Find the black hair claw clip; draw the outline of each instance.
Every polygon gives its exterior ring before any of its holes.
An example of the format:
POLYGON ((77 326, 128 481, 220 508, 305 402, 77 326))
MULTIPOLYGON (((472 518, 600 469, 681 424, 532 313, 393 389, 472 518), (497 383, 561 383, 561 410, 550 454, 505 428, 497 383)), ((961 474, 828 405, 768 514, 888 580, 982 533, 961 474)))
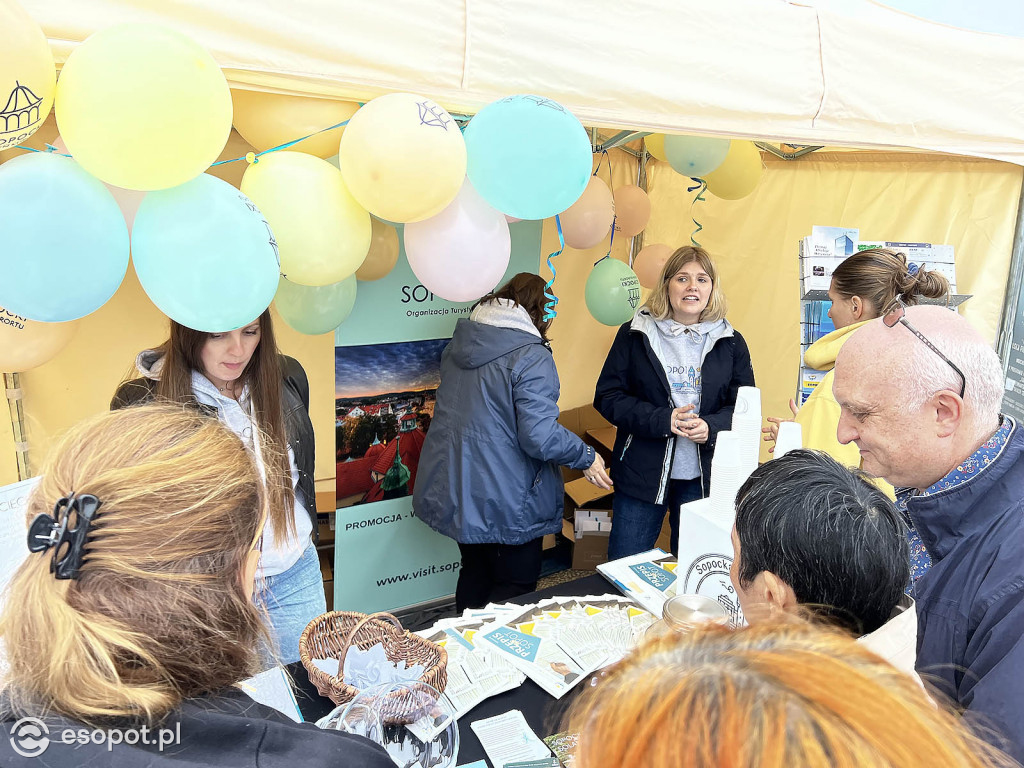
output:
POLYGON ((28 547, 31 552, 42 552, 54 547, 50 570, 58 580, 77 579, 83 559, 86 539, 101 503, 95 496, 88 494, 72 495, 62 498, 56 503, 52 515, 38 514, 29 527, 28 547))

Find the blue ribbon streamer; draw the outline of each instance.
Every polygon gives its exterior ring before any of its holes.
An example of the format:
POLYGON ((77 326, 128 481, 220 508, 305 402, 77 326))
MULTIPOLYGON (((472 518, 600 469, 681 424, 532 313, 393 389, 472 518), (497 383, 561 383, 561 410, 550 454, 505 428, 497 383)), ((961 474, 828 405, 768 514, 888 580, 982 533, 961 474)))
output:
POLYGON ((543 320, 547 321, 552 320, 557 316, 557 312, 555 308, 559 301, 558 297, 553 293, 552 288, 556 275, 553 259, 558 256, 564 251, 565 245, 560 216, 556 215, 555 220, 560 246, 559 250, 547 256, 547 265, 552 275, 550 279, 546 284, 544 294, 548 300, 544 306, 544 311, 543 320))
MULTIPOLYGON (((258 162, 259 157, 265 154, 282 150, 287 149, 318 134, 348 125, 349 120, 345 120, 337 124, 321 129, 301 138, 282 144, 254 154, 255 158, 254 162, 258 162)), ((247 155, 241 157, 219 161, 212 163, 211 167, 246 159, 247 155)))
POLYGON ((692 177, 692 181, 696 182, 696 184, 687 188, 688 193, 699 189, 700 190, 692 202, 690 210, 691 219, 696 228, 691 235, 691 244, 697 247, 701 247, 700 243, 696 240, 696 235, 700 233, 703 228, 699 221, 695 217, 693 211, 695 205, 698 201, 705 202, 704 194, 707 189, 707 184, 706 180, 696 177, 692 177))

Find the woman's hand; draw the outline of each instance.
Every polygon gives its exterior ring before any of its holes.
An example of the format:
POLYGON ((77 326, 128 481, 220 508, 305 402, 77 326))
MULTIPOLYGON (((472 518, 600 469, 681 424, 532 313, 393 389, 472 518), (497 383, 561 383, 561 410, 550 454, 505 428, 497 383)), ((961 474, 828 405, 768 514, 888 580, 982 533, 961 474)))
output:
POLYGON ((706 443, 709 437, 709 426, 703 419, 694 416, 687 421, 684 427, 683 435, 695 443, 700 444, 706 443))
POLYGON ((612 490, 612 481, 606 470, 604 462, 601 456, 595 452, 595 459, 589 468, 584 471, 584 477, 590 482, 605 490, 612 490))
MULTIPOLYGON (((773 443, 777 440, 779 425, 784 422, 793 421, 793 419, 784 419, 776 417, 767 417, 768 425, 761 430, 764 434, 763 441, 773 443)), ((794 400, 790 398, 789 405, 790 409, 794 417, 798 414, 799 409, 794 400)), ((774 445, 769 448, 769 453, 773 453, 775 448, 774 445)))
POLYGON ((679 436, 688 437, 687 426, 690 421, 698 418, 696 414, 691 412, 695 409, 693 405, 687 405, 680 407, 674 408, 671 413, 671 421, 670 428, 672 433, 679 436))

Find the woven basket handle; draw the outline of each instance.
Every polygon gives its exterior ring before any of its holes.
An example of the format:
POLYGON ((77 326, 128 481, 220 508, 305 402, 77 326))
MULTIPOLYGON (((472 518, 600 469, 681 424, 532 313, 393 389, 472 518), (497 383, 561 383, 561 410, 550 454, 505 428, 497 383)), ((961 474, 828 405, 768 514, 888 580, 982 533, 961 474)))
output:
POLYGON ((366 616, 357 622, 347 635, 339 661, 339 667, 338 678, 344 680, 344 662, 348 651, 357 632, 369 621, 376 618, 387 618, 400 633, 404 632, 401 622, 392 614, 385 612, 378 612, 366 616))

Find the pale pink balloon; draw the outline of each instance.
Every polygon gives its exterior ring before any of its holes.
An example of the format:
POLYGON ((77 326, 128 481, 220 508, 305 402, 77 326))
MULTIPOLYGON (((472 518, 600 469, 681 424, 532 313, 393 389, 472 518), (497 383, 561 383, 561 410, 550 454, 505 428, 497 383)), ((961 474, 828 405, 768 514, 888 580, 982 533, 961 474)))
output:
POLYGON ((670 246, 663 244, 653 244, 643 247, 635 258, 632 266, 642 286, 651 289, 655 288, 659 283, 664 265, 674 251, 670 246))
POLYGON ((426 220, 406 224, 404 230, 405 249, 410 266, 416 276, 425 287, 439 297, 455 302, 473 301, 494 289, 504 276, 510 260, 511 242, 508 224, 503 214, 489 205, 474 189, 467 177, 455 199, 440 213, 426 220))
POLYGON ((565 244, 576 249, 586 249, 596 246, 608 235, 615 215, 615 206, 613 196, 606 182, 599 178, 592 176, 580 198, 560 215, 565 244))
MULTIPOLYGON (((123 214, 130 235, 132 230, 135 217, 142 200, 146 193, 145 191, 131 190, 113 186, 104 182, 104 184, 113 196, 123 214)), ((70 154, 62 138, 58 135, 53 143, 56 151, 66 155, 70 154)))
POLYGON ((625 185, 614 190, 615 220, 616 235, 627 237, 632 237, 640 233, 648 224, 651 214, 651 202, 646 192, 636 185, 625 185))

